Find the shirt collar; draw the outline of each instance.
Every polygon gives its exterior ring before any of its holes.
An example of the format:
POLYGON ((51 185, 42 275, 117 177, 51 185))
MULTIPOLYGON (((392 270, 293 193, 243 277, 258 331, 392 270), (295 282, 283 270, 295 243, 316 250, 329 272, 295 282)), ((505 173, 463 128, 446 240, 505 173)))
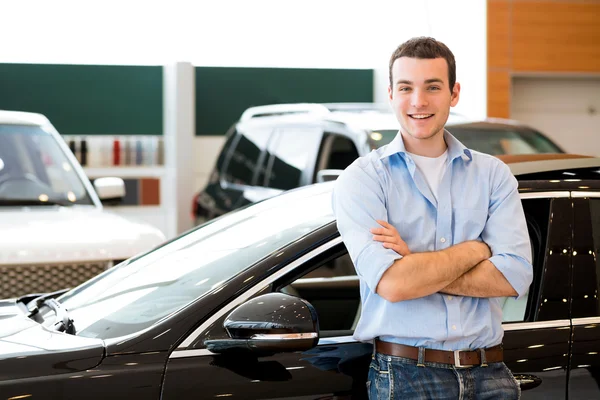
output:
MULTIPOLYGON (((460 157, 465 161, 472 161, 472 152, 462 144, 462 143, 446 130, 444 130, 444 139, 448 148, 448 161, 450 162, 459 157, 460 157)), ((380 157, 382 159, 389 157, 397 153, 400 153, 406 155, 407 152, 403 140, 401 132, 399 131, 396 136, 386 147, 380 157)))

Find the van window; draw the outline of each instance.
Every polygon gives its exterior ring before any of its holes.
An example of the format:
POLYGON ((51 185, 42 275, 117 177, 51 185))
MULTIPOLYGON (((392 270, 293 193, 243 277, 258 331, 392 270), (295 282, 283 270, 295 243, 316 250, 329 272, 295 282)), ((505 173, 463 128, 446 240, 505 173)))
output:
POLYGON ((256 167, 260 161, 260 156, 265 150, 272 130, 268 128, 247 128, 245 129, 239 129, 237 133, 238 139, 232 146, 234 149, 227 154, 227 161, 225 162, 224 179, 229 182, 244 185, 251 185, 256 167))
POLYGON ((319 165, 318 170, 325 169, 338 169, 342 170, 349 166, 352 162, 358 158, 359 154, 357 149, 353 142, 348 138, 340 135, 332 134, 326 134, 323 139, 319 158, 319 165))
POLYGON ((279 131, 273 146, 274 150, 268 161, 267 169, 269 172, 266 178, 266 186, 277 189, 286 190, 292 189, 302 185, 301 177, 309 168, 311 172, 310 163, 314 163, 322 132, 320 129, 312 127, 286 127, 279 131))

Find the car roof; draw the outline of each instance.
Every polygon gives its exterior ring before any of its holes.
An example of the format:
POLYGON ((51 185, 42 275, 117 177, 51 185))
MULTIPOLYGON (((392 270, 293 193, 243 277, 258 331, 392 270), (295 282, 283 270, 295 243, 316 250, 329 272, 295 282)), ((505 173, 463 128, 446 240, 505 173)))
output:
POLYGON ((0 110, 0 124, 29 125, 43 125, 49 122, 44 115, 36 113, 17 111, 0 110))
MULTIPOLYGON (((556 172, 557 174, 561 174, 567 170, 596 168, 600 169, 600 157, 594 157, 582 155, 570 154, 532 154, 528 155, 502 155, 497 157, 506 163, 509 167, 511 171, 516 177, 540 173, 556 172)), ((598 177, 600 180, 600 173, 598 177)))
MULTIPOLYGON (((267 125, 275 122, 292 123, 322 120, 345 124, 351 127, 364 130, 399 130, 399 124, 389 105, 384 103, 302 103, 276 104, 251 107, 245 110, 240 118, 239 122, 248 122, 267 125)), ((517 121, 497 118, 474 119, 451 111, 446 127, 454 127, 471 128, 479 130, 498 128, 532 129, 517 121)))

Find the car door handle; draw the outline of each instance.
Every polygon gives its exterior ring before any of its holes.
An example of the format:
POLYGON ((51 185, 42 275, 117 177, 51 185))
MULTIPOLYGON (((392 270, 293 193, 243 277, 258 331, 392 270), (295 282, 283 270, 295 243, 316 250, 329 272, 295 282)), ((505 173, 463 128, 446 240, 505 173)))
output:
POLYGON ((524 390, 532 389, 540 385, 542 382, 541 378, 538 377, 534 375, 522 374, 515 374, 514 376, 516 380, 519 384, 521 389, 524 390))

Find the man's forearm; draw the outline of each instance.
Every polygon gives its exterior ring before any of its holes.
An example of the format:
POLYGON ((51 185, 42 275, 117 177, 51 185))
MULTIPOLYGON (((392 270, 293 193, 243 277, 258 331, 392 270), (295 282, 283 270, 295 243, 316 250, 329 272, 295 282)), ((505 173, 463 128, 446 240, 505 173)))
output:
POLYGON ((423 297, 440 291, 445 288, 482 261, 490 257, 489 249, 485 243, 474 241, 470 241, 455 245, 447 249, 435 252, 415 253, 410 254, 395 262, 383 275, 377 287, 376 292, 387 300, 393 302, 413 299, 423 297))
POLYGON ((502 273, 497 269, 493 263, 488 260, 484 260, 451 283, 439 291, 443 293, 461 296, 480 297, 494 297, 517 296, 518 294, 512 286, 506 279, 502 273))

